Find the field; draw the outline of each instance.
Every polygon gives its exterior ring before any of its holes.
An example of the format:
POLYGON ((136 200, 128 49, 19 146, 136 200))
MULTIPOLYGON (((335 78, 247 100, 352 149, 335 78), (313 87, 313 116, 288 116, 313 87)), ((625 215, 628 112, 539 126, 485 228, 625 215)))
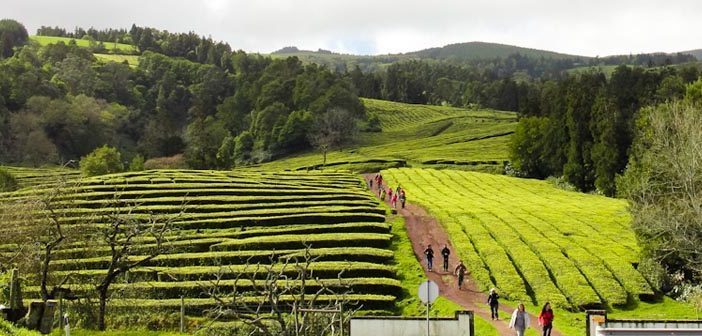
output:
MULTIPOLYGON (((69 44, 71 40, 74 40, 77 45, 81 47, 90 47, 90 42, 89 40, 47 36, 30 36, 30 40, 35 41, 43 46, 60 42, 67 44, 69 44)), ((116 53, 136 54, 138 52, 136 46, 132 45, 119 43, 109 42, 102 42, 107 50, 116 50, 116 53)))
POLYGON ((99 54, 95 53, 94 56, 100 60, 107 62, 111 61, 119 63, 126 61, 130 67, 137 67, 139 63, 139 55, 128 55, 106 54, 99 54))
MULTIPOLYGON (((359 135, 357 143, 343 150, 330 152, 327 159, 327 166, 364 172, 387 168, 406 166, 421 167, 451 167, 463 169, 491 171, 501 172, 505 163, 508 159, 508 146, 510 137, 516 125, 516 113, 487 110, 476 110, 436 106, 407 104, 369 99, 363 99, 368 114, 379 116, 382 132, 363 132, 359 135)), ((252 169, 280 169, 301 170, 318 168, 322 162, 322 155, 318 153, 310 153, 286 158, 257 166, 252 169)))
MULTIPOLYGON (((511 302, 525 302, 534 308, 548 301, 564 311, 576 312, 586 308, 605 308, 622 316, 632 315, 652 318, 675 317, 695 317, 695 310, 687 305, 666 301, 660 308, 676 307, 674 312, 658 311, 654 317, 637 311, 641 307, 657 306, 643 302, 654 298, 653 290, 637 270, 639 249, 633 233, 629 227, 630 220, 625 201, 558 189, 545 181, 521 179, 497 175, 450 170, 412 169, 388 169, 382 172, 390 186, 401 185, 407 192, 409 201, 421 204, 440 220, 450 237, 460 256, 468 266, 472 276, 485 291, 494 286, 511 302)), ((569 317, 579 320, 578 312, 569 317)))
MULTIPOLYGON (((215 303, 203 293, 218 278, 216 286, 224 290, 246 290, 255 284, 235 280, 236 275, 254 273, 257 264, 268 264, 275 260, 274 269, 286 268, 284 261, 302 260, 309 244, 309 254, 317 259, 309 266, 315 277, 307 284, 308 291, 324 285, 330 287, 349 287, 354 291, 345 297, 368 309, 394 310, 396 297, 402 292, 396 275, 391 244, 390 224, 385 223, 385 211, 366 189, 361 179, 347 173, 243 173, 208 171, 162 170, 118 174, 86 179, 62 192, 57 201, 62 207, 56 210, 67 230, 106 225, 105 219, 116 212, 130 218, 145 218, 156 215, 161 219, 172 218, 179 230, 173 233, 165 244, 170 247, 167 254, 162 255, 117 281, 112 288, 117 295, 110 305, 116 310, 126 310, 133 304, 149 310, 178 312, 181 296, 185 296, 186 312, 196 317, 215 303)), ((58 278, 71 275, 67 285, 79 296, 88 295, 97 276, 105 273, 109 260, 109 250, 106 244, 90 244, 84 241, 74 241, 63 246, 56 253, 52 265, 53 275, 58 278)), ((1 196, 7 202, 25 199, 54 186, 37 185, 1 196)), ((153 241, 143 237, 131 248, 135 253, 131 260, 138 260, 153 241)), ((25 297, 37 298, 40 289, 30 282, 23 290, 25 297)), ((9 253, 18 247, 5 243, 0 245, 0 253, 9 253)), ((317 301, 332 300, 334 296, 322 295, 317 301)), ((5 221, 6 229, 18 224, 5 221)), ((294 273, 292 263, 286 269, 294 273)))
POLYGON ((9 166, 0 166, 4 170, 5 170, 14 176, 18 181, 20 189, 29 187, 54 183, 60 179, 72 179, 80 176, 80 171, 75 169, 61 168, 32 168, 9 166))

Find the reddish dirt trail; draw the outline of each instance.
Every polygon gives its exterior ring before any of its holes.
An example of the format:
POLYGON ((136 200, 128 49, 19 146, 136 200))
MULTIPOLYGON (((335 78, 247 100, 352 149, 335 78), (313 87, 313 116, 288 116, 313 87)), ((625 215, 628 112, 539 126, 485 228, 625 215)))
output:
MULTIPOLYGON (((447 234, 439 222, 428 214, 426 210, 419 206, 408 202, 404 209, 397 209, 397 213, 405 219, 405 226, 412 244, 415 255, 422 266, 427 278, 439 284, 440 295, 460 305, 466 310, 470 310, 492 324, 500 335, 515 335, 514 330, 509 329, 508 324, 514 308, 500 304, 500 320, 491 320, 491 314, 487 302, 487 294, 480 292, 469 273, 466 277, 462 289, 458 290, 456 277, 452 272, 458 262, 456 258, 456 250, 452 245, 447 234), (435 255, 432 272, 428 270, 424 251, 428 245, 432 245, 435 255), (443 272, 443 258, 440 252, 446 244, 451 252, 449 259, 449 267, 447 272, 443 272)), ((532 328, 540 331, 536 316, 530 314, 532 328)), ((551 336, 562 336, 559 332, 553 330, 551 336)), ((365 174, 366 182, 375 174, 365 174)), ((377 193, 377 187, 374 182, 373 191, 377 193)))

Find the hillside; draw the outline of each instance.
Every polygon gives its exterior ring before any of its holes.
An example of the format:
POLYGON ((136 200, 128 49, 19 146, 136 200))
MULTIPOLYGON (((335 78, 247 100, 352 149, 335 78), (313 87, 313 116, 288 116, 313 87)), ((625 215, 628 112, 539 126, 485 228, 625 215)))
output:
POLYGON ((684 54, 688 54, 692 55, 699 60, 702 60, 702 49, 696 49, 694 50, 685 51, 681 52, 684 54))
POLYGON ((446 60, 473 60, 499 58, 504 58, 517 53, 523 56, 534 58, 566 59, 573 58, 587 59, 587 57, 581 56, 564 54, 550 51, 534 49, 496 43, 480 42, 461 43, 451 44, 441 47, 430 48, 413 52, 404 53, 403 55, 423 59, 446 60))
MULTIPOLYGON (((91 41, 84 39, 76 39, 60 37, 46 36, 30 36, 30 40, 37 42, 39 45, 43 46, 60 42, 67 44, 71 44, 73 40, 79 47, 95 47, 102 42, 94 42, 91 46, 91 41)), ((132 45, 119 43, 109 42, 103 42, 102 44, 106 51, 110 51, 114 53, 122 54, 136 54, 138 51, 136 46, 132 45)))
MULTIPOLYGON (((338 151, 332 151, 328 154, 327 167, 350 169, 356 171, 373 171, 383 167, 403 166, 460 167, 464 169, 494 171, 501 172, 508 157, 508 147, 510 136, 516 124, 516 113, 479 109, 466 109, 425 105, 407 104, 369 99, 362 99, 368 114, 378 116, 382 132, 362 132, 359 136, 356 144, 338 151)), ((281 169, 304 170, 321 166, 323 159, 321 154, 315 152, 283 158, 248 169, 281 169)))
MULTIPOLYGON (((289 263, 288 276, 296 272, 295 262, 304 262, 305 246, 310 245, 309 252, 314 259, 309 266, 317 278, 306 285, 310 291, 323 285, 332 288, 348 286, 354 291, 346 298, 364 305, 365 309, 394 309, 394 302, 401 292, 401 285, 395 278, 395 268, 392 264, 393 253, 390 249, 390 225, 385 222, 385 211, 367 191, 359 178, 345 173, 243 173, 208 171, 147 171, 103 176, 82 180, 77 185, 65 189, 54 205, 66 232, 91 232, 116 212, 133 221, 157 216, 160 221, 173 220, 177 231, 168 234, 168 252, 129 273, 129 285, 117 280, 113 290, 122 293, 109 304, 121 312, 136 303, 150 309, 176 309, 181 304, 178 298, 185 295, 188 315, 203 315, 205 309, 213 307, 216 302, 205 294, 213 285, 224 291, 242 291, 252 288, 247 276, 239 280, 239 274, 257 274, 262 264, 275 262, 274 268, 289 263)), ((91 237, 73 237, 56 252, 52 264, 55 277, 72 276, 64 287, 71 288, 75 294, 82 297, 88 295, 93 288, 91 284, 105 271, 109 260, 109 247, 103 243, 89 243, 91 237)), ((54 186, 46 185, 3 195, 1 211, 13 206, 10 202, 23 200, 46 191, 54 186)), ((141 236, 131 248, 134 252, 132 260, 144 259, 153 239, 141 236)), ((26 298, 37 298, 40 291, 30 281, 23 290, 26 298)), ((7 254, 16 251, 16 246, 7 242, 0 244, 0 253, 7 254)), ((7 224, 22 227, 23 221, 4 218, 2 231, 8 230, 7 224)), ((332 300, 333 296, 323 295, 317 301, 332 300)))

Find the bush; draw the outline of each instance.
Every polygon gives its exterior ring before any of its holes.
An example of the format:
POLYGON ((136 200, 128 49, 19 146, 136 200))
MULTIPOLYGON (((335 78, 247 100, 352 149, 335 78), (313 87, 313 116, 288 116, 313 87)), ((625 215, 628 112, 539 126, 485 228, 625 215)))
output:
POLYGON ((121 155, 117 149, 104 145, 81 159, 80 164, 80 169, 85 176, 94 176, 115 173, 123 171, 124 167, 121 159, 121 155))
POLYGON ((138 154, 131 161, 129 167, 129 171, 142 171, 144 170, 145 160, 143 156, 138 154))
POLYGON ((177 154, 177 155, 166 157, 153 158, 148 160, 144 163, 144 169, 148 170, 155 169, 185 169, 189 167, 186 162, 183 154, 177 154))
POLYGON ((0 192, 15 191, 18 187, 18 183, 16 179, 11 173, 4 169, 0 168, 0 192))

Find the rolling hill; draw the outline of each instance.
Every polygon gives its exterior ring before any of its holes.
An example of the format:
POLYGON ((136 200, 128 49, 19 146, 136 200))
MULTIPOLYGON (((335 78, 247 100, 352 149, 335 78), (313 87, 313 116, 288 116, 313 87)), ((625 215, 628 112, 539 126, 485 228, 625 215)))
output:
POLYGON ((549 51, 515 46, 495 43, 481 42, 469 42, 463 43, 450 44, 442 47, 431 48, 403 54, 403 55, 423 59, 446 60, 474 60, 483 59, 504 58, 517 53, 527 57, 540 58, 562 59, 575 58, 584 59, 589 58, 584 56, 570 55, 549 51))

